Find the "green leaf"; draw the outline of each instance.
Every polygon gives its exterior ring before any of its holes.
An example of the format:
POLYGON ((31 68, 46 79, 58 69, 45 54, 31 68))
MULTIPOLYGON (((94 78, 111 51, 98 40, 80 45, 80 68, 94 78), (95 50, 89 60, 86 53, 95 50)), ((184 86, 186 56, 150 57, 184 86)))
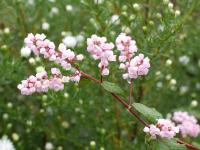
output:
POLYGON ((117 85, 113 83, 106 81, 105 81, 101 84, 104 89, 110 92, 119 94, 123 93, 123 90, 117 85))
POLYGON ((133 105, 136 110, 146 117, 149 121, 156 122, 156 119, 163 118, 161 113, 158 112, 155 108, 151 108, 144 105, 140 103, 134 103, 133 105))
POLYGON ((152 150, 187 150, 185 146, 177 143, 175 139, 159 139, 151 141, 150 146, 149 144, 149 149, 152 150))

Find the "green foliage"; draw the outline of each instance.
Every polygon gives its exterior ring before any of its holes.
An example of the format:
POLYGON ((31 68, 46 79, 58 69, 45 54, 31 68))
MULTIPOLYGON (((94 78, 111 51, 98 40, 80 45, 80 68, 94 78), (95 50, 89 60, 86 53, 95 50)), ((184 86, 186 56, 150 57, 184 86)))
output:
POLYGON ((103 81, 103 83, 101 84, 104 89, 112 93, 120 94, 124 92, 123 91, 119 86, 114 83, 112 83, 107 81, 103 81))
POLYGON ((152 140, 149 145, 148 148, 150 150, 187 150, 187 148, 183 145, 177 143, 175 139, 169 139, 171 140, 165 139, 159 139, 157 140, 152 140))
POLYGON ((154 123, 158 122, 156 120, 156 119, 160 119, 163 118, 162 113, 161 115, 158 111, 157 112, 155 108, 150 108, 140 103, 133 103, 133 107, 144 116, 150 121, 154 123))
MULTIPOLYGON (((100 77, 99 73, 98 62, 91 58, 86 50, 86 39, 93 34, 97 34, 100 36, 106 36, 108 41, 114 43, 117 35, 122 32, 126 32, 136 41, 138 48, 138 53, 143 53, 150 58, 151 68, 147 76, 139 78, 133 81, 133 96, 135 109, 150 123, 161 117, 166 118, 167 114, 172 113, 177 110, 187 111, 194 115, 200 120, 200 113, 199 109, 200 97, 200 46, 199 42, 200 28, 199 12, 200 4, 200 0, 170 0, 175 6, 171 9, 161 0, 105 0, 98 4, 91 0, 0 0, 0 139, 3 135, 7 135, 13 142, 17 150, 38 150, 45 149, 46 143, 51 142, 54 146, 54 150, 59 150, 60 146, 64 150, 90 150, 94 149, 101 150, 150 150, 144 143, 144 139, 143 126, 111 97, 107 91, 119 94, 128 102, 129 89, 129 85, 122 77, 123 71, 119 70, 119 63, 113 62, 109 64, 110 74, 100 86, 89 80, 82 78, 79 84, 67 83, 63 92, 52 92, 41 94, 36 94, 29 96, 22 96, 17 88, 18 83, 28 76, 35 73, 37 67, 44 66, 48 72, 51 67, 58 66, 43 59, 39 60, 32 55, 28 58, 22 58, 20 55, 20 50, 23 46, 24 37, 29 33, 45 33, 49 39, 55 42, 57 46, 68 33, 75 37, 81 35, 85 38, 83 42, 78 44, 72 49, 77 53, 81 53, 85 55, 85 60, 78 64, 81 70, 99 79, 100 77), (180 56, 185 56, 189 58, 189 62, 180 63, 180 56), (49 30, 44 30, 41 25, 46 22, 50 25, 49 30), (133 7, 134 3, 138 3, 139 9, 133 7), (20 137, 17 141, 14 137, 15 133, 20 137), (36 63, 30 63, 30 58, 34 59, 36 63), (96 144, 95 148, 91 146, 94 140, 96 144), (198 104, 196 106, 191 103, 195 100, 198 104), (113 20, 113 16, 118 16, 118 19, 113 20), (180 9, 180 14, 175 13, 180 9), (59 10, 55 14, 55 8, 59 10)), ((158 148, 163 149, 179 149, 181 146, 170 140, 151 140, 150 145, 153 150, 158 148)), ((184 140, 199 147, 200 137, 192 138, 184 138, 184 140)), ((117 55, 120 53, 115 48, 113 52, 117 55)), ((62 70, 65 75, 69 73, 66 71, 62 70)))

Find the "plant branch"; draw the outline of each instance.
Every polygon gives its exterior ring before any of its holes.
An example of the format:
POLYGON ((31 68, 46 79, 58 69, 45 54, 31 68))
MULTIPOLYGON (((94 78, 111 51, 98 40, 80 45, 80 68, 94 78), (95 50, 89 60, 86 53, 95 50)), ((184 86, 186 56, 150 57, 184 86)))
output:
MULTIPOLYGON (((114 93, 110 92, 113 97, 119 102, 132 114, 145 126, 149 127, 149 126, 137 113, 133 110, 133 106, 131 106, 124 100, 114 93)), ((81 73, 83 76, 92 80, 99 84, 101 84, 101 81, 100 81, 93 77, 81 71, 81 73)))
POLYGON ((183 141, 179 139, 178 138, 177 143, 182 144, 183 144, 190 150, 200 150, 199 148, 194 147, 194 146, 183 141))
POLYGON ((132 100, 132 96, 133 84, 133 80, 131 78, 130 85, 129 98, 129 106, 131 106, 132 100))
MULTIPOLYGON (((134 109, 133 111, 134 107, 132 106, 131 108, 130 106, 127 102, 114 93, 110 92, 111 95, 119 102, 133 115, 145 126, 149 127, 149 124, 144 121, 137 113, 134 109)), ((185 145, 185 147, 186 147, 190 150, 200 150, 200 149, 195 147, 192 145, 178 139, 177 142, 177 143, 185 145)), ((102 84, 100 83, 102 82, 88 74, 81 71, 80 72, 82 75, 84 77, 92 80, 99 84, 102 84)))

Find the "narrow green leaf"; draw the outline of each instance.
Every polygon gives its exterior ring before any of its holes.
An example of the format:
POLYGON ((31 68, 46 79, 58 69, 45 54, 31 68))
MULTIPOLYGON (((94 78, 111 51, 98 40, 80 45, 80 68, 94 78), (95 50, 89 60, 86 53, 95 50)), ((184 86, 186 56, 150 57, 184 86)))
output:
POLYGON ((105 81, 101 84, 104 89, 110 92, 119 94, 123 93, 123 90, 117 85, 113 83, 106 81, 105 81))
POLYGON ((144 105, 140 103, 134 103, 133 105, 135 109, 143 115, 149 120, 153 122, 156 122, 156 119, 163 118, 161 113, 158 112, 155 108, 151 108, 144 105))
POLYGON ((151 142, 149 146, 150 149, 153 150, 187 150, 185 146, 177 143, 175 139, 159 139, 151 141, 151 142))

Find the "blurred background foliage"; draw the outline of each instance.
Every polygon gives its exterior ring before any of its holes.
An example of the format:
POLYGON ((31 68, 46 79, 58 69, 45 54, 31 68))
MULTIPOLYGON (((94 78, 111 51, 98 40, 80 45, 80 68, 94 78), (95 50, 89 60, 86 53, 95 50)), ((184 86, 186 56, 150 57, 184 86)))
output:
MULTIPOLYGON (((140 150, 147 149, 144 143, 144 135, 142 125, 122 107, 107 93, 94 83, 86 79, 82 79, 79 84, 67 83, 64 92, 50 92, 46 94, 35 94, 31 96, 22 96, 16 87, 19 82, 30 74, 35 74, 35 69, 39 66, 45 66, 46 70, 55 65, 44 60, 32 56, 25 58, 20 56, 20 50, 23 46, 23 39, 29 33, 45 33, 49 39, 53 41, 58 45, 66 36, 75 37, 82 37, 82 42, 80 42, 72 49, 77 53, 83 53, 86 57, 83 63, 79 64, 82 70, 98 78, 99 76, 97 62, 90 58, 86 51, 86 38, 94 34, 107 37, 109 41, 114 42, 117 35, 122 32, 126 32, 136 40, 140 52, 151 58, 151 66, 150 73, 145 78, 141 78, 134 81, 133 95, 135 102, 140 102, 149 106, 154 107, 164 115, 169 117, 172 112, 176 110, 186 110, 200 119, 200 111, 199 107, 200 93, 200 22, 199 0, 171 0, 172 8, 166 0, 87 0, 1 0, 0 3, 0 136, 6 135, 13 140, 17 150, 34 150, 45 149, 45 145, 52 144, 54 149, 63 150, 91 149, 108 150, 140 150)), ((122 71, 118 70, 118 64, 113 62, 110 66, 110 76, 104 79, 116 83, 124 89, 124 98, 128 99, 129 88, 127 82, 122 79, 122 71)), ((195 145, 200 145, 200 138, 191 139, 195 145)), ((117 49, 114 53, 118 54, 117 49)))

